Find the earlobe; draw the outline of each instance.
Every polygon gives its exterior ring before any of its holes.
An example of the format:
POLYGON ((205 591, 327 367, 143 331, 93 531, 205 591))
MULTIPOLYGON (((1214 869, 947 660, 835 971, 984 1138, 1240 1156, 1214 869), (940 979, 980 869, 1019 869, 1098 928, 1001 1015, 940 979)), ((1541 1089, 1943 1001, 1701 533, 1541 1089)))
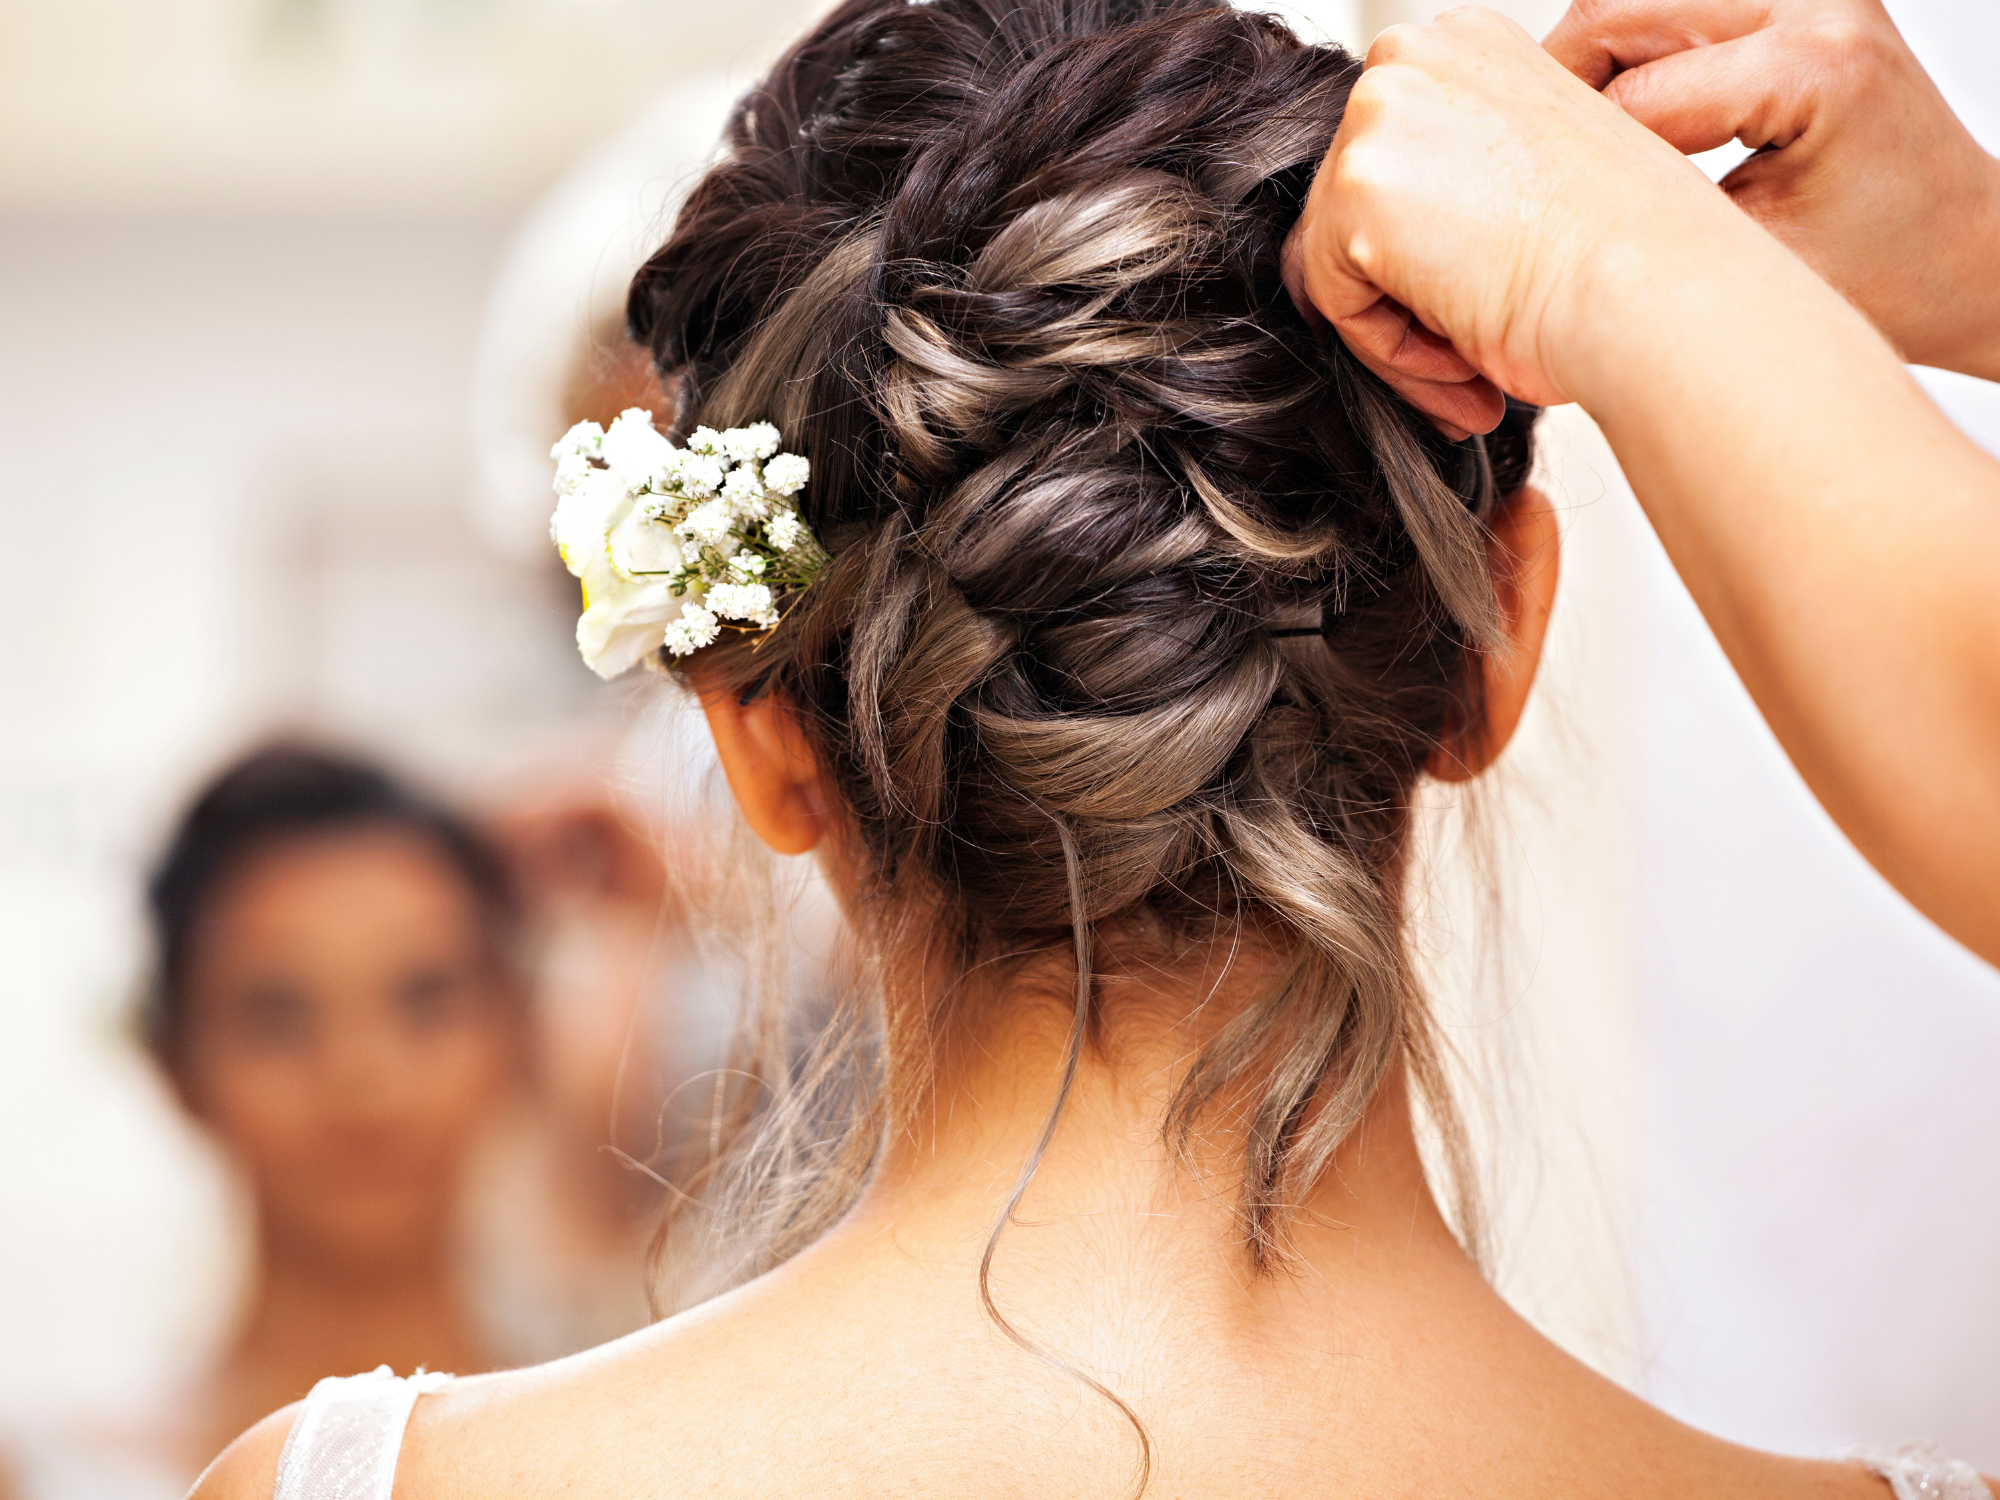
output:
POLYGON ((768 695, 743 703, 729 689, 697 683, 697 690, 730 788, 751 830, 778 854, 806 854, 819 844, 827 819, 818 763, 794 712, 782 699, 768 695))
POLYGON ((1560 527, 1551 504, 1540 491, 1528 486, 1501 506, 1490 527, 1488 558, 1502 615, 1503 643, 1481 659, 1484 712, 1476 722, 1455 728, 1431 756, 1427 770, 1438 779, 1455 782, 1469 780, 1486 770, 1503 752, 1518 727, 1539 668, 1560 572, 1560 527))

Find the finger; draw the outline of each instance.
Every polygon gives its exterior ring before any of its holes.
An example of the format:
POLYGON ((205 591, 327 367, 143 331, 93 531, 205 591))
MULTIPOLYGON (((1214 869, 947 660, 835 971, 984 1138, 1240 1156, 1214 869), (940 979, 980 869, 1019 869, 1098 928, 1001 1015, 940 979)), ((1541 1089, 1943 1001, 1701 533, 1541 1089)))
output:
POLYGON ((1339 261, 1328 246, 1334 237, 1331 232, 1315 234, 1314 229, 1319 217, 1316 203, 1309 200, 1306 213, 1294 226, 1281 249, 1281 277, 1296 306, 1309 325, 1351 317, 1371 309, 1383 296, 1379 289, 1339 261))
POLYGON ((1431 419, 1434 425, 1454 440, 1494 429, 1504 413, 1504 398, 1498 388, 1474 369, 1448 342, 1416 321, 1407 309, 1384 297, 1373 306, 1356 315, 1334 321, 1334 329, 1365 366, 1379 376, 1397 395, 1431 419))
POLYGON ((1552 56, 1593 88, 1600 90, 1621 72, 1686 50, 1745 37, 1771 21, 1769 0, 1576 0, 1542 43, 1552 56))
POLYGON ((1692 154, 1738 140, 1753 148, 1788 145, 1802 135, 1810 121, 1816 94, 1779 31, 1764 30, 1740 39, 1677 53, 1620 73, 1604 90, 1606 97, 1682 152, 1692 154))
POLYGON ((1326 320, 1311 300, 1307 290, 1303 251, 1305 221, 1303 217, 1292 225, 1281 247, 1280 269, 1282 282, 1295 307, 1310 328, 1317 330, 1325 325, 1326 320))
POLYGON ((1344 341, 1363 359, 1413 380, 1459 383, 1475 378, 1477 372, 1448 341, 1416 320, 1408 309, 1390 298, 1384 297, 1362 313, 1339 320, 1336 326, 1344 341))

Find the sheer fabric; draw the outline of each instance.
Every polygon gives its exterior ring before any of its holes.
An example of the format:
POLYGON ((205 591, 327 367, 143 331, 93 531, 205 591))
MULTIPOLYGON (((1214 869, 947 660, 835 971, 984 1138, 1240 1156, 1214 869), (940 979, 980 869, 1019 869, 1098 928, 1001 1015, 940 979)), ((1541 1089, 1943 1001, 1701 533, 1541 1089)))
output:
POLYGON ((452 1376, 421 1371, 408 1379, 397 1378, 386 1364, 367 1374, 321 1380, 308 1394, 280 1456, 273 1500, 391 1500, 395 1470, 410 1412, 419 1396, 448 1384, 452 1376))
POLYGON ((1859 1448, 1848 1455, 1889 1482, 1897 1500, 1992 1500, 1990 1491, 1970 1464, 1944 1457, 1929 1443, 1913 1442, 1894 1448, 1859 1448))

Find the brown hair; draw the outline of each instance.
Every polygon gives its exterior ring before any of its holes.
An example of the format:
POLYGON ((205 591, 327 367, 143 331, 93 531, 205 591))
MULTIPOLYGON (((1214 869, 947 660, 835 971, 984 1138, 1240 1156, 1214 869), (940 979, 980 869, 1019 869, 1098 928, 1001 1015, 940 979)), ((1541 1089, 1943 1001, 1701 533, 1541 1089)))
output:
MULTIPOLYGON (((1442 1084, 1438 1047, 1403 944, 1400 891, 1412 788, 1450 727, 1477 722, 1475 653, 1498 639, 1483 522, 1527 477, 1533 411, 1514 407, 1490 439, 1451 444, 1299 316, 1281 287, 1278 254, 1361 65, 1339 48, 1304 46, 1276 20, 1200 0, 848 0, 808 34, 736 108, 721 157, 631 288, 628 323, 678 393, 677 431, 771 419, 813 466, 802 509, 834 560, 768 639, 732 638, 699 654, 705 687, 781 695, 799 711, 864 859, 864 934, 885 977, 916 948, 946 946, 956 965, 1076 962, 1071 1066, 1098 1026, 1092 943, 1164 950, 1237 931, 1289 955, 1278 983, 1214 1037, 1181 1081, 1165 1127, 1184 1148, 1221 1092, 1250 1089, 1240 1222, 1257 1265, 1282 1257, 1285 1220, 1400 1057, 1453 1145, 1461 1140, 1442 1084)), ((730 1203, 763 1234, 751 1271, 807 1242, 850 1200, 882 1136, 929 1076, 937 1038, 966 1023, 960 988, 894 998, 877 1051, 858 1008, 801 1067, 768 1024, 760 1076, 779 1098, 746 1133, 730 1203)))

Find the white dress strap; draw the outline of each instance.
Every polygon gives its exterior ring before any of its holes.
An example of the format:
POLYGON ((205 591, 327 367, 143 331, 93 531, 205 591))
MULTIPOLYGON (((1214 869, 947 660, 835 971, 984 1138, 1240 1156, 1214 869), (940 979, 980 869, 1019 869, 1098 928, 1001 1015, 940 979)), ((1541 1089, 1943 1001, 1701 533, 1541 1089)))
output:
POLYGON ((273 1500, 391 1500, 395 1470, 407 1423, 417 1398, 448 1383, 452 1376, 420 1371, 409 1379, 397 1378, 386 1364, 367 1374, 320 1380, 306 1397, 280 1456, 273 1500))
POLYGON ((1945 1457, 1927 1442, 1907 1442, 1895 1448, 1863 1447, 1851 1451, 1847 1456, 1889 1482, 1897 1500, 1992 1500, 1991 1492, 1972 1465, 1945 1457))

